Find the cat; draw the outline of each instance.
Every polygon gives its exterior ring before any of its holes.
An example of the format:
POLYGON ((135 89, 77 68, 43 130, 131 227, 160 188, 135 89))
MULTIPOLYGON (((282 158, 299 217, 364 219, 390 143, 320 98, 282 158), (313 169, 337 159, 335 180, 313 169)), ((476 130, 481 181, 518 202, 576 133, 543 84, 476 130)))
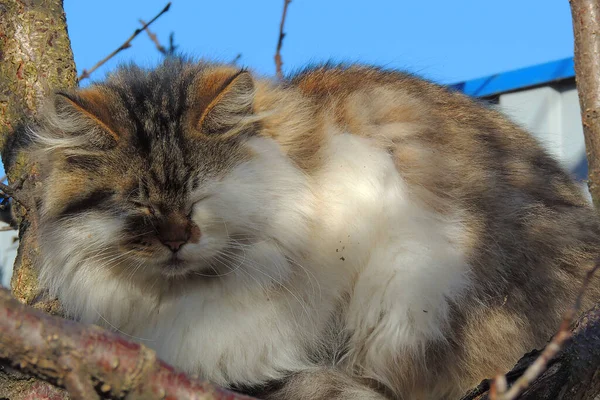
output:
MULTIPOLYGON (((404 73, 361 65, 324 65, 307 69, 281 81, 265 79, 238 67, 174 58, 152 69, 131 65, 119 67, 102 82, 53 94, 30 132, 44 184, 40 190, 40 283, 61 302, 68 317, 113 329, 155 350, 165 361, 220 385, 268 399, 457 399, 477 383, 511 367, 526 352, 545 345, 572 304, 584 276, 600 253, 600 223, 582 190, 530 135, 497 111, 458 92, 404 73)), ((583 304, 587 308, 600 298, 599 284, 594 279, 583 304)))

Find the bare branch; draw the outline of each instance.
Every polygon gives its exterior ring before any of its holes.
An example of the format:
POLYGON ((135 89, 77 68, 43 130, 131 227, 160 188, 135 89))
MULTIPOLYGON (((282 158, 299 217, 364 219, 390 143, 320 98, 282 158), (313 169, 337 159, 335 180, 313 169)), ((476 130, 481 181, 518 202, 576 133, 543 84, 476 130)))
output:
POLYGON ((286 18, 287 10, 288 6, 291 2, 291 0, 284 0, 284 5, 280 24, 280 28, 278 42, 275 56, 274 56, 276 68, 276 73, 279 79, 283 79, 282 65, 283 65, 281 54, 281 50, 284 38, 286 34, 284 32, 284 26, 286 18))
POLYGON ((12 298, 7 290, 0 289, 0 360, 10 360, 12 367, 67 389, 74 399, 89 399, 98 398, 97 389, 105 397, 117 399, 171 399, 247 400, 251 397, 239 395, 189 377, 158 359, 153 351, 141 345, 129 341, 118 335, 95 326, 88 326, 46 314, 25 305, 12 298))
POLYGON ((168 54, 168 50, 163 46, 162 45, 158 39, 157 35, 154 33, 149 29, 147 24, 144 20, 140 19, 139 21, 142 25, 146 27, 145 30, 149 38, 155 45, 157 49, 161 54, 166 55, 168 54))
POLYGON ((171 55, 175 54, 175 52, 178 46, 175 45, 174 40, 174 32, 171 32, 169 36, 169 45, 168 54, 171 55))
POLYGON ((20 196, 16 195, 18 191, 22 185, 22 183, 17 182, 14 186, 10 186, 0 182, 0 197, 7 199, 11 198, 23 207, 28 211, 31 209, 30 205, 20 196))
POLYGON ((506 375, 500 374, 495 377, 491 385, 489 392, 489 396, 490 400, 497 400, 505 394, 507 390, 507 384, 506 375))
POLYGON ((84 79, 88 78, 93 72, 101 66, 120 52, 130 47, 133 39, 138 36, 141 32, 145 30, 155 21, 161 16, 168 11, 171 5, 170 1, 158 14, 141 28, 136 29, 132 35, 119 47, 97 63, 89 70, 84 69, 82 73, 78 78, 78 82, 80 82, 84 79))
POLYGON ((5 227, 0 227, 0 232, 11 231, 16 231, 17 229, 17 228, 10 226, 3 226, 5 227))
POLYGON ((238 53, 234 59, 230 62, 230 64, 235 65, 236 65, 239 60, 241 59, 242 55, 241 53, 238 53))

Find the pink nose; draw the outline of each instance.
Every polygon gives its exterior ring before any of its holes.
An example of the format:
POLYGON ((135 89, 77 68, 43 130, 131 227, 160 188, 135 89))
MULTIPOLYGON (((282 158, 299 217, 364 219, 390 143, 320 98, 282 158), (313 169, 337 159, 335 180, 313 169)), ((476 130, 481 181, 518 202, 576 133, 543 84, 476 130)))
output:
POLYGON ((162 243, 166 246, 173 252, 177 252, 183 245, 187 243, 187 241, 181 240, 173 240, 169 241, 163 241, 162 243))

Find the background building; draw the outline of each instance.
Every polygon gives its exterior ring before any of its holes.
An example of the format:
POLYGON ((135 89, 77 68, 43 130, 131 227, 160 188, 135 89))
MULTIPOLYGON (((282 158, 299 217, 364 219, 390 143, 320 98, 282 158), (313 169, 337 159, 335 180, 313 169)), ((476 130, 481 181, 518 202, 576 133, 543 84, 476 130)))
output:
MULTIPOLYGON (((15 230, 9 230, 7 231, 0 231, 0 284, 4 286, 9 286, 13 263, 16 256, 18 245, 18 232, 15 230)), ((8 221, 11 221, 11 212, 9 208, 0 211, 0 227, 8 229, 9 227, 8 221)))
MULTIPOLYGON (((587 175, 587 166, 579 103, 574 76, 575 76, 573 58, 567 58, 561 60, 454 84, 449 86, 471 96, 483 99, 495 105, 508 116, 531 132, 562 164, 576 179, 583 182, 587 175)), ((15 231, 0 232, 0 265, 2 272, 2 284, 7 285, 10 279, 10 273, 15 256, 17 247, 15 231)))

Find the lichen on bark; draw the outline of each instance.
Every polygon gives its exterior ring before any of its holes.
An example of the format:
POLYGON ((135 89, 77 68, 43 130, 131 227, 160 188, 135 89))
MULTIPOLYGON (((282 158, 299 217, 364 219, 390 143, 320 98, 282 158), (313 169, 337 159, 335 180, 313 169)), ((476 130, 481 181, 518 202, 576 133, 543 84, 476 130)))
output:
MULTIPOLYGON (((37 219, 36 203, 32 197, 36 191, 31 189, 40 184, 35 164, 21 148, 23 143, 23 126, 34 119, 46 96, 54 89, 76 86, 76 71, 67 30, 62 0, 0 0, 0 148, 6 172, 11 183, 27 176, 20 193, 31 207, 27 210, 13 201, 13 206, 19 225, 19 248, 11 284, 13 296, 22 302, 51 313, 60 313, 60 306, 55 300, 46 298, 38 286, 35 264, 38 248, 36 239, 37 219)), ((20 398, 35 398, 41 391, 47 392, 50 385, 33 379, 19 379, 7 369, 0 369, 0 398, 14 398, 16 392, 20 398)), ((55 390, 49 397, 62 399, 61 390, 55 390)))
MULTIPOLYGON (((23 196, 33 193, 32 187, 40 184, 36 179, 38 175, 34 161, 29 159, 26 153, 20 152, 23 125, 34 120, 46 96, 54 89, 76 86, 76 71, 66 26, 66 19, 61 0, 0 0, 0 147, 6 171, 11 183, 23 176, 29 177, 24 184, 23 196)), ((55 304, 38 304, 42 297, 37 285, 37 276, 34 265, 37 248, 35 231, 37 227, 37 218, 35 206, 28 211, 16 204, 15 211, 20 223, 20 244, 11 284, 14 295, 21 301, 49 311, 56 310, 55 304)), ((28 204, 36 205, 32 198, 28 204)))

